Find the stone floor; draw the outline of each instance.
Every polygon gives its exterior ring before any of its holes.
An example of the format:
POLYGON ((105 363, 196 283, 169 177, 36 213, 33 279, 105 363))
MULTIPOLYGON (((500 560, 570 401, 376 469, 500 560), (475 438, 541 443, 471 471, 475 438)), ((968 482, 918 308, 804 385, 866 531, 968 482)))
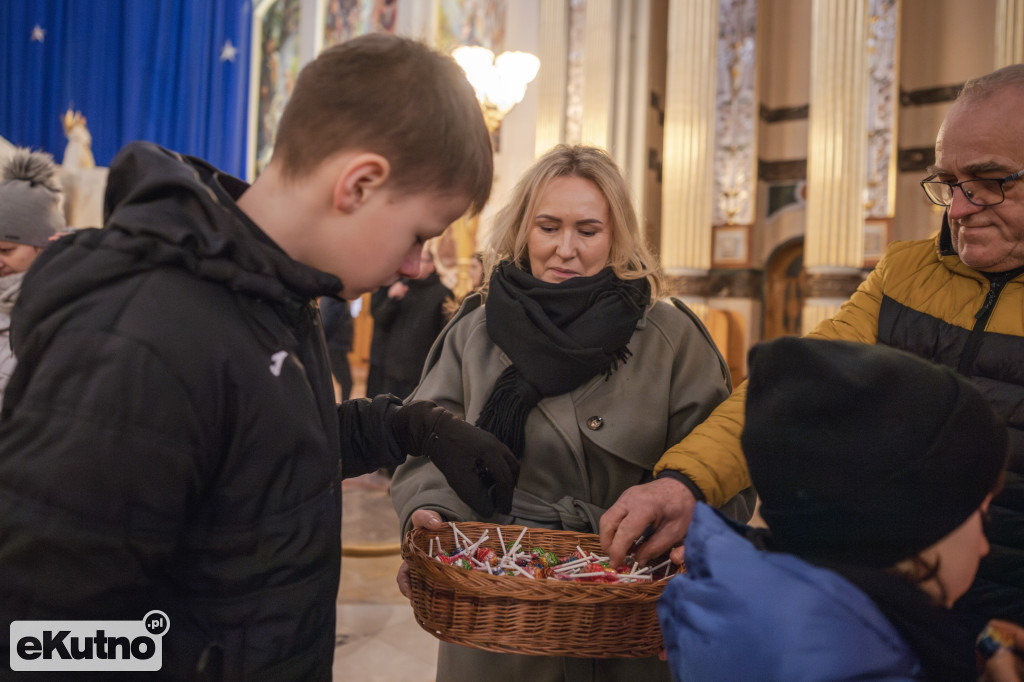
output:
POLYGON ((335 681, 358 679, 364 682, 429 682, 434 680, 437 654, 437 640, 417 625, 409 602, 397 589, 395 578, 400 563, 398 522, 387 491, 381 487, 388 480, 380 473, 345 481, 343 488, 343 558, 338 598, 337 645, 334 664, 335 681))
MULTIPOLYGON (((377 473, 343 481, 343 553, 337 605, 337 632, 333 679, 337 682, 358 679, 362 682, 434 682, 438 641, 416 623, 410 603, 398 590, 395 579, 401 560, 398 521, 387 491, 388 479, 382 474, 377 473)), ((366 367, 352 366, 354 383, 352 397, 360 397, 365 394, 366 367)))

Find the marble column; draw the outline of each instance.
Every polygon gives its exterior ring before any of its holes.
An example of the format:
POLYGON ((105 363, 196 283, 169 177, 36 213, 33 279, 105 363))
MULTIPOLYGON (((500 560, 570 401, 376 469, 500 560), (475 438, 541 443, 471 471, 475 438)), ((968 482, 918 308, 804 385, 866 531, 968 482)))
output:
POLYGON ((996 44, 995 67, 999 68, 1012 64, 1024 62, 1024 0, 998 0, 996 15, 996 44))
POLYGON ((867 65, 869 0, 813 0, 812 14, 811 74, 807 179, 808 194, 804 260, 808 292, 803 313, 803 332, 811 331, 821 320, 832 317, 860 281, 864 257, 865 181, 867 147, 868 71, 867 65))
POLYGON ((539 46, 538 55, 542 66, 536 81, 538 107, 535 140, 535 157, 539 157, 565 139, 565 119, 567 92, 569 9, 567 0, 540 0, 539 46))
POLYGON ((616 51, 617 0, 586 0, 584 35, 583 90, 583 106, 581 124, 581 139, 583 143, 609 149, 611 140, 613 113, 615 109, 615 81, 617 70, 616 51))
POLYGON ((661 261, 667 277, 670 292, 680 296, 701 316, 706 318, 708 310, 707 294, 711 255, 716 82, 718 18, 718 0, 670 0, 663 161, 661 261))
POLYGON ((650 150, 647 141, 651 93, 649 86, 651 31, 651 0, 630 0, 622 4, 619 14, 618 29, 619 56, 616 77, 618 94, 615 98, 615 113, 610 147, 629 185, 641 226, 645 221, 645 198, 648 179, 648 165, 650 150))

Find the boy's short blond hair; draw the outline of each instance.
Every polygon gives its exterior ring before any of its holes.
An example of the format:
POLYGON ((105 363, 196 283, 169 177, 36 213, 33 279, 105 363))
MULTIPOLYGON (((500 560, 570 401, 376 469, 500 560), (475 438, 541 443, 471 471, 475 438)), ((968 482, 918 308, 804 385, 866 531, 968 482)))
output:
POLYGON ((491 142, 478 101, 462 69, 451 58, 413 40, 389 34, 370 34, 354 38, 328 49, 301 70, 277 130, 274 157, 286 178, 299 180, 329 157, 348 148, 378 153, 388 159, 392 170, 387 183, 391 189, 414 193, 434 190, 441 194, 468 194, 471 214, 480 213, 490 194, 493 172, 493 160, 491 142))

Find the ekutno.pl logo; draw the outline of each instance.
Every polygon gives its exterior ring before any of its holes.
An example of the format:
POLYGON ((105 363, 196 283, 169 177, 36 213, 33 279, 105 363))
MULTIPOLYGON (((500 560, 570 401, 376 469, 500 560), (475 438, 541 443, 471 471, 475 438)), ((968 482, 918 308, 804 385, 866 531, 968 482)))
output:
POLYGON ((10 626, 10 664, 13 671, 158 671, 162 665, 162 637, 170 627, 168 615, 155 609, 146 614, 142 621, 14 621, 10 626))

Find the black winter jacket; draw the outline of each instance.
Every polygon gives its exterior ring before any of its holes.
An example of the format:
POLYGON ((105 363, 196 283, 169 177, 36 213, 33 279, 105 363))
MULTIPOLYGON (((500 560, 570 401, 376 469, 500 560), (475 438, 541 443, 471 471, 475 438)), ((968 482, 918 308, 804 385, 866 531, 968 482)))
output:
POLYGON ((1024 625, 1024 314, 1024 269, 988 276, 965 265, 953 249, 946 215, 941 230, 933 239, 891 243, 881 261, 835 317, 821 323, 810 335, 893 346, 955 369, 972 380, 1008 425, 1010 442, 1004 488, 992 501, 985 532, 992 549, 982 560, 973 585, 956 607, 983 620, 1001 618, 1024 625))
POLYGON ((6 651, 9 623, 15 620, 134 620, 157 608, 169 614, 161 676, 176 679, 328 680, 331 676, 340 557, 340 479, 396 464, 402 457, 389 428, 395 405, 387 398, 336 405, 315 297, 341 291, 339 279, 291 260, 233 202, 247 186, 203 163, 142 142, 123 148, 110 168, 104 230, 85 230, 60 239, 41 254, 27 276, 11 332, 20 360, 5 397, 0 427, 0 646, 6 651))
POLYGON ((385 295, 375 300, 372 309, 375 330, 380 329, 385 339, 383 353, 379 360, 384 369, 384 381, 383 392, 393 393, 404 399, 419 382, 427 356, 435 340, 444 328, 449 316, 445 309, 445 304, 452 296, 451 290, 446 287, 437 273, 433 272, 423 279, 404 280, 409 289, 402 299, 389 298, 385 295))

